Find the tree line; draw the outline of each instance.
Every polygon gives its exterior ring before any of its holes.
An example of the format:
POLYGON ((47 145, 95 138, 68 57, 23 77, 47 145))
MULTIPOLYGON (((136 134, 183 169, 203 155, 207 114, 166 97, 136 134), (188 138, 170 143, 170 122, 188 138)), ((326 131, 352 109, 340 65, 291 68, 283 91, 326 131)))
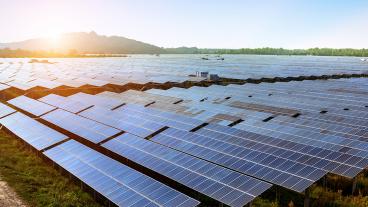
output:
POLYGON ((302 55, 325 56, 347 56, 368 57, 368 49, 356 49, 346 48, 342 49, 324 48, 297 49, 272 48, 267 47, 263 48, 252 48, 230 49, 202 49, 194 47, 182 47, 178 48, 168 48, 165 50, 169 53, 180 54, 243 54, 266 55, 302 55))
MULTIPOLYGON (((347 48, 343 49, 323 48, 297 49, 271 48, 268 47, 264 48, 253 48, 231 49, 205 49, 193 47, 181 47, 179 48, 167 48, 162 50, 162 53, 167 54, 243 54, 266 55, 302 55, 325 56, 349 56, 364 57, 368 57, 368 49, 355 49, 347 48)), ((17 49, 16 50, 5 48, 0 50, 0 57, 5 58, 18 58, 33 57, 37 58, 68 57, 86 57, 86 54, 81 53, 75 50, 71 50, 67 53, 62 53, 51 51, 41 51, 43 50, 36 51, 17 49)), ((103 55, 107 57, 110 55, 113 56, 114 53, 103 55)), ((145 54, 152 54, 150 51, 145 54)))

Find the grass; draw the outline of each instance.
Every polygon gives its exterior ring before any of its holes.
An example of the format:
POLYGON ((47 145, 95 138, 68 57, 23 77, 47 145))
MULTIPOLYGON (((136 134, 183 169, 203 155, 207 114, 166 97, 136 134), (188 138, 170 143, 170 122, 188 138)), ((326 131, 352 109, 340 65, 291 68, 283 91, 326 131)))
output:
MULTIPOLYGON (((334 175, 328 175, 327 178, 327 186, 328 187, 324 188, 320 185, 315 184, 311 186, 310 199, 310 207, 368 207, 368 174, 365 170, 365 172, 358 176, 357 189, 357 195, 353 196, 351 194, 351 180, 347 179, 334 175)), ((274 187, 272 189, 264 193, 261 197, 257 197, 253 202, 253 207, 294 207, 303 206, 303 196, 300 194, 285 190, 280 188, 279 191, 278 201, 276 201, 274 187)))
POLYGON ((47 164, 33 152, 26 147, 17 139, 9 136, 2 131, 0 131, 0 172, 2 179, 8 183, 20 197, 23 200, 30 206, 48 206, 57 207, 61 206, 78 207, 99 207, 100 205, 96 203, 92 197, 62 175, 51 166, 47 164))

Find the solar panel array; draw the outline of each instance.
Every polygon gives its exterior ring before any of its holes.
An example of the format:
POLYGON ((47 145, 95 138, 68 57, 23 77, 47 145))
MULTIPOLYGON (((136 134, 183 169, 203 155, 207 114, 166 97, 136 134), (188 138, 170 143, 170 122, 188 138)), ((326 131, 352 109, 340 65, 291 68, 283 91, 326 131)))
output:
POLYGON ((108 84, 123 85, 130 83, 146 84, 152 82, 157 83, 176 82, 180 83, 188 80, 195 81, 200 81, 205 78, 193 77, 189 77, 188 74, 183 74, 175 68, 171 69, 157 68, 141 68, 137 67, 135 61, 139 64, 143 64, 147 61, 143 58, 138 56, 129 58, 110 58, 102 59, 98 58, 94 59, 89 57, 87 61, 82 59, 61 59, 49 60, 55 64, 29 63, 29 59, 18 59, 16 63, 11 59, 3 59, 3 64, 0 64, 0 91, 10 87, 14 87, 23 90, 28 90, 37 87, 43 87, 49 89, 56 88, 60 86, 79 87, 86 85, 100 87, 108 84))
MULTIPOLYGON (((0 64, 0 83, 23 90, 27 90, 38 86, 52 89, 63 85, 73 87, 77 87, 88 85, 99 87, 107 84, 124 85, 128 83, 136 83, 143 84, 151 82, 159 83, 174 82, 180 83, 188 80, 195 81, 200 81, 205 78, 189 77, 190 74, 195 74, 196 71, 209 71, 222 77, 240 79, 259 79, 263 78, 313 76, 351 74, 366 74, 368 71, 365 63, 354 57, 318 57, 296 56, 264 56, 242 55, 225 55, 225 61, 218 61, 216 57, 206 61, 201 59, 202 55, 162 55, 158 57, 150 55, 133 55, 126 58, 88 58, 49 59, 55 64, 29 63, 29 59, 2 59, 2 64, 0 64)), ((2 85, 0 85, 0 92, 2 89, 2 85)))
POLYGON ((3 104, 0 104, 0 124, 12 132, 38 150, 46 150, 43 154, 117 205, 190 206, 198 205, 197 201, 182 194, 159 182, 177 183, 200 194, 230 206, 242 206, 250 202, 273 185, 277 185, 296 192, 302 192, 318 181, 328 173, 354 178, 368 166, 368 105, 368 87, 367 78, 332 80, 253 84, 183 88, 173 88, 166 90, 153 89, 145 91, 128 90, 122 93, 105 92, 95 95, 79 93, 67 97, 51 94, 37 100, 24 96, 20 96, 7 102, 11 106, 28 114, 23 114, 3 104), (136 165, 145 175, 124 165, 122 160, 128 160, 136 165), (60 129, 69 133, 68 137, 60 133, 60 129), (88 140, 88 147, 78 141, 88 140), (163 176, 158 178, 150 172, 163 176), (42 124, 31 117, 42 120, 42 124), (141 185, 134 181, 141 181, 141 185))

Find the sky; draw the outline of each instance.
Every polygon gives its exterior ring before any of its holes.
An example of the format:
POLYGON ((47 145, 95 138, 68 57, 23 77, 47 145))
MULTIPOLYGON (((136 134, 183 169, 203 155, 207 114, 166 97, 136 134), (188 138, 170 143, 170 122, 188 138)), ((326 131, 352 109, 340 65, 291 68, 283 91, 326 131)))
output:
POLYGON ((324 47, 343 48, 368 48, 368 0, 61 0, 0 0, 0 42, 11 42, 34 38, 55 36, 59 33, 96 31, 98 34, 123 36, 163 47, 195 46, 202 48, 239 48, 280 47, 293 49, 298 48, 324 47))

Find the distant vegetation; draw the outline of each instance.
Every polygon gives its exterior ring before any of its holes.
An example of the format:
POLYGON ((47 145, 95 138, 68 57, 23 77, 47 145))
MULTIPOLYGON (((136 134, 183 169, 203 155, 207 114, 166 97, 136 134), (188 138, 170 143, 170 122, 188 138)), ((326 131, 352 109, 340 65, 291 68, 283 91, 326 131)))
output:
POLYGON ((79 33, 70 33, 64 34, 55 39, 49 38, 40 38, 27 40, 18 42, 6 43, 0 43, 0 57, 84 57, 88 54, 100 54, 87 57, 111 57, 117 54, 246 54, 269 55, 303 55, 326 56, 347 56, 368 57, 368 49, 353 49, 347 48, 343 49, 321 48, 299 49, 265 48, 220 49, 210 49, 191 47, 167 48, 163 48, 142 42, 118 36, 109 36, 99 35, 94 32, 87 33, 81 32, 79 33))
MULTIPOLYGON (((261 48, 251 49, 247 48, 241 49, 209 49, 187 48, 168 48, 156 54, 243 54, 266 55, 299 55, 304 56, 308 55, 317 56, 347 56, 364 57, 368 57, 368 49, 342 49, 322 48, 300 49, 291 50, 287 49, 279 48, 261 48)), ((105 53, 91 54, 78 52, 77 50, 71 50, 67 53, 63 53, 51 51, 35 50, 28 50, 18 49, 14 50, 7 48, 3 49, 0 49, 0 58, 20 58, 33 57, 37 58, 70 57, 74 58, 87 57, 126 57, 128 56, 123 54, 117 53, 105 53)), ((150 52, 143 52, 139 54, 155 54, 150 52)))
POLYGON ((323 48, 298 49, 269 48, 268 47, 264 48, 258 48, 250 49, 252 48, 232 49, 202 49, 194 47, 182 47, 178 48, 167 48, 166 51, 167 53, 180 54, 244 54, 267 55, 302 55, 325 56, 347 56, 368 57, 368 49, 355 49, 347 48, 343 49, 323 48))

